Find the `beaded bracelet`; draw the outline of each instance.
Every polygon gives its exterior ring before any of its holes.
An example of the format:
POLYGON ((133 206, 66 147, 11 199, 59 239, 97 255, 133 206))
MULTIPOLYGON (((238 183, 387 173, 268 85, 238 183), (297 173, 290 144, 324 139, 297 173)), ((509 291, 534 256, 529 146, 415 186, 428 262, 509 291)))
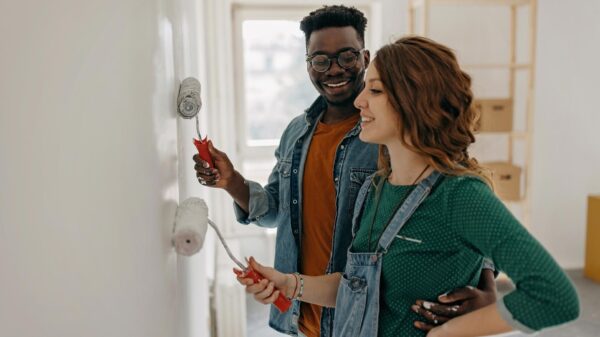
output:
POLYGON ((298 295, 294 297, 297 299, 298 299, 302 297, 304 288, 304 280, 302 276, 297 272, 293 273, 299 278, 300 283, 300 287, 298 293, 298 295))

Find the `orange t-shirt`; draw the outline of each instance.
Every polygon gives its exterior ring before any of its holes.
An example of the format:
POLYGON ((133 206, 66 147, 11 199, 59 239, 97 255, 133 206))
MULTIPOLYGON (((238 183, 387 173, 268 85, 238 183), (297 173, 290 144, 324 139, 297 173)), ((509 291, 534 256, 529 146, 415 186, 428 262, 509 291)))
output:
MULTIPOLYGON (((357 115, 335 124, 326 124, 319 122, 312 138, 305 165, 303 181, 303 209, 301 263, 300 270, 303 274, 312 276, 325 274, 330 257, 336 211, 336 194, 333 173, 335 156, 337 148, 346 134, 356 125, 360 116, 357 115)), ((299 324, 300 330, 308 337, 320 337, 320 329, 321 307, 316 305, 302 303, 299 324)))

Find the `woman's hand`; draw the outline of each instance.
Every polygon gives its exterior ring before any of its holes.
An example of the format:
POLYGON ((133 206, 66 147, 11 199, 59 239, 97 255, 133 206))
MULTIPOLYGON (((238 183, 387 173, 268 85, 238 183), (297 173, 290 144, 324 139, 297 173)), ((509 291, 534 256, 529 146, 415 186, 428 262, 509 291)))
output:
POLYGON ((280 292, 289 298, 294 296, 296 277, 291 274, 286 274, 279 272, 273 268, 263 266, 250 257, 249 261, 249 266, 255 271, 263 276, 263 278, 260 282, 256 283, 250 278, 246 277, 242 270, 234 269, 240 276, 237 277, 238 282, 246 287, 246 292, 253 295, 256 301, 265 304, 271 304, 276 300, 280 292))

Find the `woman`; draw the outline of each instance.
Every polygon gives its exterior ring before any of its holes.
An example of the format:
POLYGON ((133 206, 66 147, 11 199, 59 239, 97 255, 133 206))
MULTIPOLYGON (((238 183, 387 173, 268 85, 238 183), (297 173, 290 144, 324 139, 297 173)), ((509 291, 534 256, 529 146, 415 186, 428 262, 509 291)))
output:
POLYGON ((336 307, 333 336, 478 336, 495 334, 517 329, 529 332, 573 320, 579 315, 578 299, 572 284, 549 254, 512 215, 494 194, 484 171, 466 150, 474 142, 473 127, 477 114, 472 105, 471 79, 460 68, 452 51, 446 47, 424 38, 408 36, 382 48, 368 68, 365 87, 354 103, 362 117, 360 140, 380 144, 378 172, 362 186, 358 196, 353 220, 354 236, 344 274, 333 274, 313 277, 296 274, 282 274, 251 259, 251 266, 270 280, 255 284, 247 278, 238 279, 262 303, 272 303, 281 291, 291 298, 328 307, 336 307), (479 278, 481 261, 486 256, 491 258, 498 268, 508 274, 517 288, 496 303, 454 319, 426 333, 415 328, 413 324, 421 307, 414 302, 419 298, 436 299, 436 294, 467 284, 475 286, 479 278))

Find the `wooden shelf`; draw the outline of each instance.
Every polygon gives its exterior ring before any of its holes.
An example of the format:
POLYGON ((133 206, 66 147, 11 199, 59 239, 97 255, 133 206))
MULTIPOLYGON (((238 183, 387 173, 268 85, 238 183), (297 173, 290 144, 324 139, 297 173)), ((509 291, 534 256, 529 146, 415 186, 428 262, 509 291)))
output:
POLYGON ((435 5, 460 5, 483 6, 520 6, 529 5, 531 1, 529 0, 411 0, 410 5, 414 8, 423 7, 426 1, 430 4, 435 5))
POLYGON ((510 133, 513 138, 527 139, 530 137, 529 133, 524 131, 514 131, 510 133))
POLYGON ((530 69, 532 64, 528 63, 522 63, 512 64, 508 63, 506 64, 465 64, 461 65, 462 68, 473 69, 530 69))
POLYGON ((515 138, 523 139, 529 137, 528 133, 524 131, 510 131, 506 132, 502 131, 476 131, 475 133, 476 135, 491 136, 509 136, 515 138))
POLYGON ((517 200, 503 200, 504 203, 509 205, 512 204, 525 204, 523 203, 527 202, 526 197, 525 199, 522 195, 521 198, 517 200))
MULTIPOLYGON (((510 10, 509 21, 508 43, 509 55, 505 62, 495 63, 479 63, 461 64, 461 68, 469 71, 480 70, 506 70, 509 74, 508 79, 498 85, 506 85, 508 89, 508 97, 498 98, 499 100, 506 99, 515 102, 515 96, 520 95, 525 100, 519 100, 520 104, 524 102, 523 109, 516 109, 511 105, 511 119, 514 120, 514 113, 524 113, 525 121, 525 130, 509 131, 511 127, 501 127, 490 118, 492 128, 489 124, 483 129, 492 130, 505 130, 503 131, 482 131, 476 133, 476 137, 495 136, 503 136, 502 140, 508 139, 506 153, 508 159, 497 164, 508 164, 507 168, 500 165, 496 165, 496 170, 510 172, 510 165, 514 165, 516 152, 514 143, 525 144, 525 151, 518 154, 524 154, 524 159, 518 167, 523 171, 519 175, 519 198, 515 197, 516 193, 513 185, 508 193, 503 194, 508 198, 515 198, 511 200, 502 200, 508 205, 519 205, 521 214, 520 219, 525 226, 529 228, 531 201, 531 172, 530 168, 532 159, 531 130, 533 122, 533 98, 535 67, 536 20, 537 0, 409 0, 408 8, 409 12, 408 26, 410 34, 419 34, 426 37, 430 36, 432 18, 440 18, 440 16, 431 16, 432 7, 453 5, 453 13, 462 7, 473 6, 485 7, 492 6, 505 6, 510 10), (522 23, 517 14, 519 6, 529 6, 529 20, 524 27, 518 27, 522 23), (517 46, 517 27, 529 32, 528 46, 517 46), (528 85, 516 87, 517 73, 522 70, 526 71, 528 85), (524 47, 529 49, 528 58, 522 62, 517 61, 517 47, 524 47)), ((497 118, 498 114, 506 111, 493 111, 491 115, 488 108, 488 116, 497 118)), ((493 98, 474 97, 480 101, 497 99, 493 98)), ((443 27, 449 29, 453 27, 443 27)))

